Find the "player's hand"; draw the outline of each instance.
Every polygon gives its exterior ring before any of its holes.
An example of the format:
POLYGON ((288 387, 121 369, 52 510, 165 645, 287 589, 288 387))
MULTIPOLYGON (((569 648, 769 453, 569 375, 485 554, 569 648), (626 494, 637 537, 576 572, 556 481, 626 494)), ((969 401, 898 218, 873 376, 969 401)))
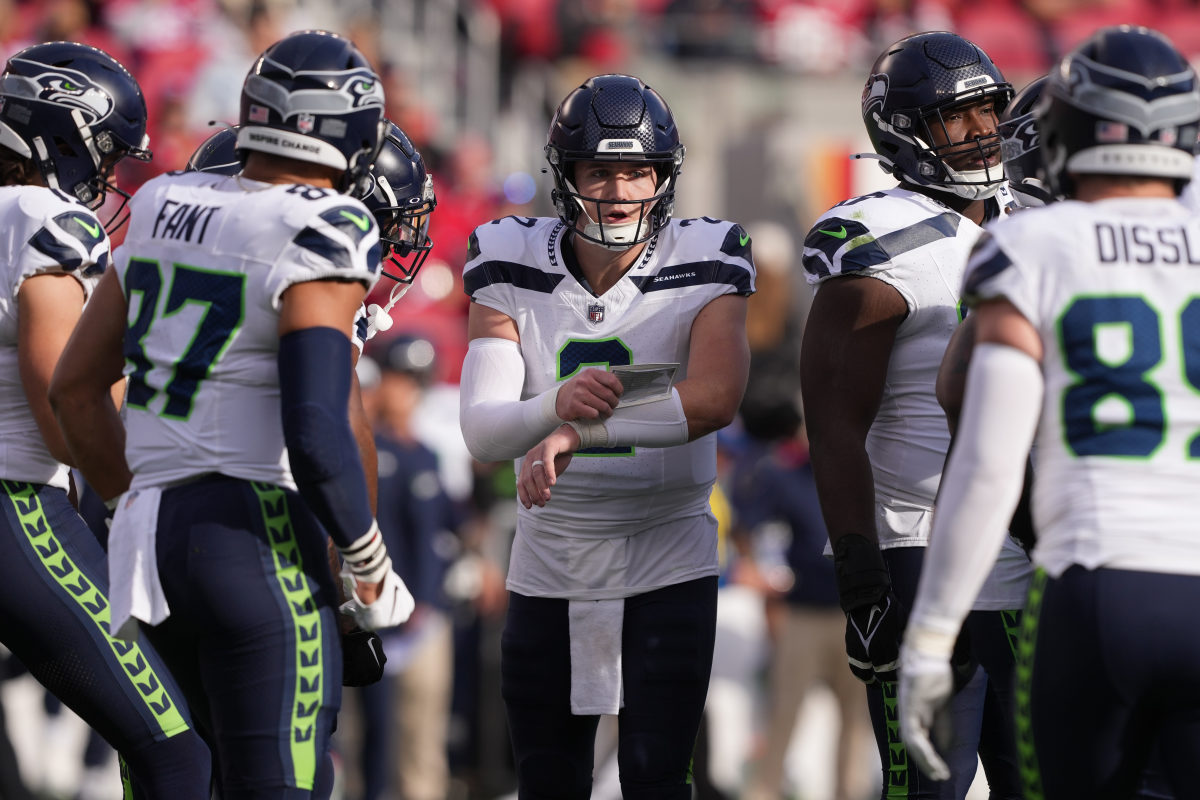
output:
POLYGON ((341 613, 353 617, 359 628, 370 631, 396 626, 406 621, 415 609, 415 602, 403 581, 393 570, 389 569, 382 581, 372 584, 356 581, 351 598, 341 605, 341 613))
POLYGON ((877 681, 895 681, 899 658, 900 641, 903 632, 900 602, 889 589, 884 596, 872 603, 847 612, 846 649, 851 671, 858 678, 868 685, 877 681))
POLYGON ((923 773, 935 780, 942 781, 949 779, 951 771, 934 746, 934 738, 943 743, 949 740, 947 705, 954 690, 954 678, 950 659, 943 655, 924 652, 914 644, 910 633, 901 651, 899 697, 899 714, 901 738, 909 755, 923 773))
POLYGON ((558 427, 525 455, 517 480, 518 499, 527 510, 534 505, 544 507, 551 497, 551 488, 555 485, 558 475, 566 470, 572 459, 572 455, 580 443, 578 432, 565 424, 558 427))
POLYGON ((343 661, 343 673, 342 686, 361 687, 378 682, 383 677, 386 658, 380 637, 374 631, 365 631, 356 627, 343 634, 341 638, 343 661))
POLYGON ((623 390, 622 384, 616 375, 603 369, 589 368, 583 370, 562 385, 557 392, 555 404, 555 411, 558 417, 564 421, 606 419, 611 416, 618 403, 623 390))
POLYGON ((860 534, 843 534, 833 542, 835 572, 841 605, 847 617, 845 641, 848 659, 852 672, 865 683, 895 680, 904 621, 901 604, 891 589, 890 575, 876 542, 860 534))

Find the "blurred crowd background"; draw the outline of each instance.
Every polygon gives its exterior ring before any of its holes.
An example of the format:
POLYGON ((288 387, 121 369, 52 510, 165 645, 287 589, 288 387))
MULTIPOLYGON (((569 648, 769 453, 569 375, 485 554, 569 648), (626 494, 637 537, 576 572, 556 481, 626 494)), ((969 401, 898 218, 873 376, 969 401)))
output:
MULTIPOLYGON (((424 610, 388 640, 389 674, 379 691, 348 691, 336 736, 339 798, 503 798, 515 787, 498 684, 499 635, 504 609, 503 573, 515 512, 511 466, 472 463, 457 428, 457 381, 466 343, 466 303, 460 280, 469 232, 498 215, 552 215, 542 149, 549 119, 560 98, 589 75, 617 71, 636 74, 667 97, 687 148, 675 215, 735 219, 750 230, 760 277, 748 324, 753 357, 751 380, 739 423, 720 435, 723 472, 713 503, 722 523, 725 568, 708 723, 697 748, 697 797, 855 800, 878 793, 877 763, 858 686, 847 682, 831 568, 819 555, 824 533, 811 484, 798 399, 798 345, 809 297, 799 267, 800 243, 813 218, 841 199, 891 183, 872 161, 853 161, 849 155, 870 149, 859 116, 860 87, 881 48, 911 32, 948 28, 980 44, 1018 89, 1101 25, 1131 22, 1159 28, 1194 59, 1200 56, 1200 3, 1187 0, 350 0, 0 0, 0 52, 5 58, 26 45, 61 38, 100 46, 130 67, 146 94, 153 161, 123 163, 118 182, 129 191, 162 171, 179 169, 215 124, 236 123, 241 82, 257 53, 292 29, 325 28, 351 36, 386 80, 387 114, 410 135, 433 174, 439 203, 432 222, 433 251, 409 294, 393 309, 394 327, 370 343, 359 371, 380 436, 381 520, 389 513, 413 574, 404 576, 424 610), (433 742, 400 757, 403 741, 433 742)), ((26 797, 119 797, 112 754, 9 660, 0 691, 26 797)), ((610 736, 599 737, 595 798, 619 798, 610 736)), ((0 786, 0 799, 24 790, 0 786)))

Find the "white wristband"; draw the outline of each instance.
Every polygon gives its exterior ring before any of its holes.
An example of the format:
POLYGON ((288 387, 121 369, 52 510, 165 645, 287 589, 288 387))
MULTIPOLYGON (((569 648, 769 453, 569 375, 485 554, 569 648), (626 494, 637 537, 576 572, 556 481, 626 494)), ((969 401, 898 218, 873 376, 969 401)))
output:
POLYGON ((391 570, 391 562, 377 522, 373 520, 370 529, 361 537, 346 547, 338 549, 347 567, 357 580, 367 583, 378 583, 391 570))
POLYGON ((581 443, 579 449, 595 447, 623 447, 640 446, 660 448, 686 444, 689 436, 686 416, 677 390, 672 388, 670 397, 625 408, 618 407, 607 421, 567 422, 578 433, 581 443))

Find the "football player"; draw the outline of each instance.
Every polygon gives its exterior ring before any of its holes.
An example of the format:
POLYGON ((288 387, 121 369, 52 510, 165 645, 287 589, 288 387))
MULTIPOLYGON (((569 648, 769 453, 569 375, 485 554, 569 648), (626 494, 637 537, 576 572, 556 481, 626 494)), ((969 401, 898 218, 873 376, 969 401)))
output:
POLYGON ((501 676, 521 796, 587 798, 591 791, 594 739, 600 714, 620 715, 619 776, 625 798, 689 798, 691 756, 705 701, 714 645, 717 577, 716 523, 707 502, 716 474, 715 432, 732 421, 747 381, 746 297, 755 290, 749 237, 739 225, 709 218, 672 220, 676 184, 685 155, 673 115, 661 96, 634 76, 611 74, 592 77, 568 94, 553 117, 545 150, 554 182, 555 218, 506 217, 478 227, 471 235, 463 282, 470 297, 468 351, 463 367, 460 421, 470 452, 483 462, 517 459, 519 505, 507 583, 511 596, 502 644, 501 676), (635 385, 611 371, 630 366, 635 385))
POLYGON ((340 702, 341 671, 335 582, 325 560, 327 532, 344 559, 352 598, 342 607, 364 631, 401 623, 413 609, 412 598, 394 571, 371 511, 366 478, 349 422, 352 319, 380 270, 378 228, 371 213, 357 199, 370 185, 370 170, 386 131, 380 81, 351 41, 324 31, 302 31, 274 43, 256 61, 243 84, 237 148, 245 153, 245 168, 233 177, 182 171, 151 180, 133 197, 129 233, 64 354, 51 391, 56 413, 84 475, 102 497, 120 499, 110 535, 114 632, 131 619, 143 620, 190 695, 206 697, 223 791, 234 797, 251 792, 280 797, 327 790, 329 733, 340 702), (128 378, 125 427, 98 390, 121 375, 123 365, 128 378))
POLYGON ((878 160, 900 185, 842 202, 821 216, 806 237, 803 264, 816 292, 802 344, 801 376, 815 478, 830 538, 842 607, 847 615, 846 644, 851 669, 865 682, 883 770, 884 797, 963 798, 973 780, 980 753, 993 798, 1020 797, 1012 722, 1014 657, 1008 642, 1031 573, 1028 560, 1018 543, 1010 540, 971 616, 969 646, 958 649, 959 678, 966 686, 953 700, 954 745, 950 752, 951 773, 936 781, 918 773, 908 757, 895 714, 899 644, 929 538, 932 510, 950 439, 945 417, 933 392, 939 363, 959 319, 959 287, 967 256, 985 221, 1001 216, 1014 205, 1005 184, 997 125, 1014 92, 987 55, 976 45, 950 32, 927 32, 906 37, 886 49, 873 66, 862 95, 862 115, 878 160))
POLYGON ((956 445, 947 466, 926 565, 905 638, 900 711, 912 755, 936 773, 945 766, 929 739, 929 727, 950 690, 948 658, 957 631, 993 561, 1020 489, 1025 456, 1036 442, 1033 509, 1039 539, 1033 554, 1038 570, 1030 591, 1019 643, 1021 757, 1027 797, 1130 797, 1156 738, 1160 743, 1160 764, 1178 797, 1190 794, 1200 747, 1197 727, 1200 639, 1192 631, 1191 610, 1200 598, 1200 553, 1192 523, 1198 513, 1195 434, 1200 422, 1196 398, 1193 331, 1198 337, 1200 222, 1176 197, 1193 175, 1193 149, 1200 123, 1200 86, 1193 69, 1160 32, 1126 26, 1100 29, 1052 70, 1036 110, 1048 191, 1072 200, 1024 212, 991 227, 971 255, 964 290, 978 328, 956 445))
MULTIPOLYGON (((92 46, 56 41, 27 48, 10 57, 0 81, 0 213, 5 221, 0 336, 0 465, 0 528, 5 555, 0 561, 0 639, 47 689, 55 694, 116 748, 128 767, 138 796, 206 798, 210 770, 208 749, 195 731, 180 688, 152 647, 111 638, 109 584, 103 549, 68 500, 68 466, 75 463, 54 419, 46 393, 55 365, 101 275, 109 273, 110 241, 94 210, 104 201, 115 165, 123 158, 149 159, 145 101, 136 81, 117 60, 92 46)), ((115 414, 114 398, 109 393, 119 375, 102 387, 103 400, 115 414)))

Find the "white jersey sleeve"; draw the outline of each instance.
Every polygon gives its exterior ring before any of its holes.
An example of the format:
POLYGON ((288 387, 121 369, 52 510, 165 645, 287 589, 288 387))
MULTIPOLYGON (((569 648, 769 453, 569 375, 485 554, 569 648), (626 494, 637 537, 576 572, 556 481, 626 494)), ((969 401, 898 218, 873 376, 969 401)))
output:
POLYGON ((1001 297, 1010 301, 1041 335, 1045 392, 1035 449, 1033 510, 1038 541, 1033 558, 1055 577, 1072 565, 1200 575, 1200 544, 1192 522, 1200 513, 1200 402, 1200 218, 1180 203, 1166 199, 1116 198, 1090 203, 1067 201, 1022 213, 994 227, 972 257, 964 291, 971 303, 1001 297))
POLYGON ((196 173, 173 173, 150 181, 134 196, 129 233, 113 259, 130 309, 126 339, 127 409, 127 453, 136 486, 176 481, 209 472, 294 487, 282 435, 277 367, 279 310, 283 293, 297 283, 316 280, 358 281, 369 289, 378 277, 380 248, 375 220, 360 202, 329 190, 297 185, 272 185, 196 173))
POLYGON ((0 429, 0 478, 29 481, 67 487, 67 469, 49 454, 30 410, 19 374, 17 341, 19 325, 18 312, 18 294, 27 279, 44 274, 68 274, 80 283, 86 299, 110 261, 108 236, 93 212, 66 196, 49 188, 32 186, 0 187, 0 217, 4 222, 4 235, 0 237, 3 262, 0 266, 0 429))

